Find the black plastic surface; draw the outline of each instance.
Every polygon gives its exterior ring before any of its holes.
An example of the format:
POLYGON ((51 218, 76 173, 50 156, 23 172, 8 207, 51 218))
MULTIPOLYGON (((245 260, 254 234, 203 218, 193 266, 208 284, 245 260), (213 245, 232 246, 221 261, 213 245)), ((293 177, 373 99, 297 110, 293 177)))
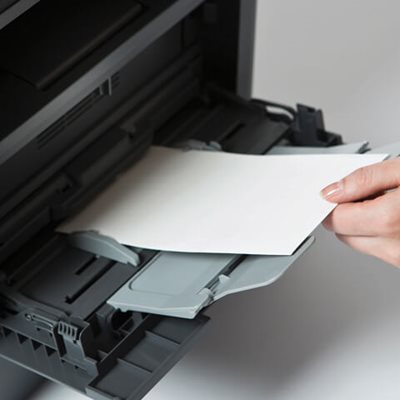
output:
POLYGON ((37 4, 40 0, 0 0, 0 31, 19 17, 32 7, 37 4))
MULTIPOLYGON (((67 70, 44 91, 38 89, 30 83, 5 69, 0 70, 0 108, 2 112, 2 122, 0 126, 0 165, 10 158, 62 116, 68 108, 82 100, 127 64, 148 48, 173 27, 178 25, 181 20, 205 0, 158 0, 145 3, 144 10, 139 16, 130 20, 129 23, 94 49, 78 63, 70 66, 67 70)), ((17 24, 21 32, 23 36, 23 25, 17 24)), ((3 42, 5 47, 9 46, 7 42, 3 42)), ((40 6, 41 2, 30 10, 40 6)), ((180 45, 179 41, 175 43, 176 47, 180 45)), ((170 50, 166 46, 165 51, 170 50)), ((16 24, 18 20, 11 24, 16 24)))
POLYGON ((0 241, 3 245, 0 255, 0 262, 8 252, 7 248, 18 246, 10 243, 25 240, 48 224, 51 218, 55 221, 65 217, 95 194, 121 170, 138 158, 151 143, 153 132, 169 118, 170 113, 175 113, 189 98, 199 94, 200 57, 198 47, 183 49, 175 43, 180 38, 178 28, 172 30, 113 77, 109 85, 99 88, 83 103, 78 103, 58 121, 3 166, 0 170, 0 179, 3 183, 3 189, 0 195, 0 241), (159 63, 146 68, 147 64, 153 63, 156 58, 159 63), (37 219, 34 225, 21 221, 33 220, 37 219), (19 166, 23 163, 25 167, 22 171, 19 166))
POLYGON ((293 127, 292 140, 296 145, 302 145, 318 147, 325 147, 343 144, 342 139, 340 135, 329 132, 325 129, 323 114, 322 110, 318 110, 304 105, 297 105, 297 117, 293 127))
POLYGON ((143 9, 139 3, 133 0, 105 0, 101 1, 91 0, 82 1, 74 0, 43 0, 14 22, 10 24, 0 32, 0 49, 1 53, 0 68, 34 86, 38 89, 43 90, 110 38, 129 22, 140 15, 143 9))

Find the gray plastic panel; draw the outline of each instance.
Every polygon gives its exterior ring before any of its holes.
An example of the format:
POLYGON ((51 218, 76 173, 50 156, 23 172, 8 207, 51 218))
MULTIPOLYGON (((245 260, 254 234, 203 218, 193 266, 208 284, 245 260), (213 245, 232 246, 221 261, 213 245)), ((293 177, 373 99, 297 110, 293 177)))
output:
POLYGON ((97 255, 106 257, 114 261, 129 264, 135 267, 139 266, 140 262, 140 259, 138 254, 126 247, 122 245, 113 239, 105 236, 100 235, 94 232, 80 232, 69 235, 69 242, 75 247, 80 249, 97 255))
POLYGON ((200 310, 212 302, 212 293, 205 288, 233 263, 239 257, 230 255, 220 255, 175 253, 161 252, 107 301, 109 305, 124 311, 130 311, 134 310, 148 313, 175 316, 183 318, 194 318, 200 310))
POLYGON ((347 144, 334 146, 330 147, 316 147, 282 146, 276 146, 267 153, 270 155, 285 155, 308 154, 351 154, 362 153, 366 151, 369 145, 368 141, 363 141, 365 142, 347 144))
POLYGON ((310 247, 314 240, 310 238, 291 256, 284 257, 268 256, 244 256, 174 253, 160 253, 108 300, 108 304, 123 311, 138 311, 190 319, 195 317, 202 309, 215 301, 228 295, 268 285, 274 282, 310 247))
POLYGON ((2 400, 25 400, 38 388, 43 381, 43 379, 37 375, 27 370, 9 362, 3 359, 0 359, 0 394, 2 400))
MULTIPOLYGON (((75 248, 65 235, 46 235, 32 244, 34 250, 29 256, 21 254, 2 267, 3 279, 0 283, 0 352, 1 356, 47 378, 67 385, 96 399, 139 399, 158 382, 189 348, 208 320, 204 315, 191 320, 176 319, 140 313, 121 313, 104 302, 141 268, 119 263, 75 248)), ((139 259, 144 266, 155 256, 154 252, 142 251, 139 259)), ((0 385, 0 399, 15 400, 5 398, 0 385)), ((4 374, 0 370, 0 384, 4 374)))
POLYGON ((228 295, 240 292, 270 285, 279 279, 294 263, 294 262, 306 252, 314 242, 314 237, 309 237, 296 251, 292 256, 249 256, 245 258, 243 262, 228 275, 223 275, 219 277, 219 283, 215 289, 214 298, 214 302, 228 295))
POLYGON ((120 347, 119 354, 114 354, 112 359, 113 367, 108 373, 93 380, 86 389, 87 394, 94 399, 105 400, 118 400, 123 399, 132 400, 141 399, 170 368, 174 366, 203 328, 207 321, 206 317, 200 317, 195 320, 181 320, 166 318, 158 319, 152 315, 145 329, 138 335, 129 337, 120 347))

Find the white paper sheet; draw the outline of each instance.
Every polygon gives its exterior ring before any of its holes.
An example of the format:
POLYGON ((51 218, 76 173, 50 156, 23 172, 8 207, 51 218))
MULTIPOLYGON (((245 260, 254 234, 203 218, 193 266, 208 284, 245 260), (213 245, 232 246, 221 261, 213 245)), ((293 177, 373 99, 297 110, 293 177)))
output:
POLYGON ((137 247, 179 252, 253 254, 258 255, 290 255, 335 207, 321 198, 320 191, 324 186, 340 179, 357 168, 383 160, 386 155, 325 155, 257 156, 198 151, 186 151, 157 147, 152 147, 145 157, 122 176, 76 217, 59 228, 62 233, 91 230, 113 238, 123 244, 137 247))

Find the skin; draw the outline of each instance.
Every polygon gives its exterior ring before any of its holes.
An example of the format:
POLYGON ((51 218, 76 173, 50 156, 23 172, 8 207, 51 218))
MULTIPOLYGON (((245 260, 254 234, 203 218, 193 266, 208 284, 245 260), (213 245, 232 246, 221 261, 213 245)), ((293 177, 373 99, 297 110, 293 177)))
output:
POLYGON ((321 194, 328 201, 339 204, 336 208, 324 222, 324 226, 329 230, 335 233, 340 240, 356 250, 378 258, 397 267, 400 267, 400 159, 394 159, 375 164, 357 170, 342 180, 334 183, 322 190, 321 194))

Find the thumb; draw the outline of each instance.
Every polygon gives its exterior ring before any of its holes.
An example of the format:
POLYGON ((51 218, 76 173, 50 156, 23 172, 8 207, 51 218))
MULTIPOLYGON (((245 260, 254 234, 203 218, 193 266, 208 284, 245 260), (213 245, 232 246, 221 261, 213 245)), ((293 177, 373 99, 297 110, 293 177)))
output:
POLYGON ((343 179, 328 186, 321 191, 321 195, 327 200, 334 203, 343 203, 361 200, 386 190, 397 188, 400 184, 400 159, 393 159, 358 169, 343 179))

